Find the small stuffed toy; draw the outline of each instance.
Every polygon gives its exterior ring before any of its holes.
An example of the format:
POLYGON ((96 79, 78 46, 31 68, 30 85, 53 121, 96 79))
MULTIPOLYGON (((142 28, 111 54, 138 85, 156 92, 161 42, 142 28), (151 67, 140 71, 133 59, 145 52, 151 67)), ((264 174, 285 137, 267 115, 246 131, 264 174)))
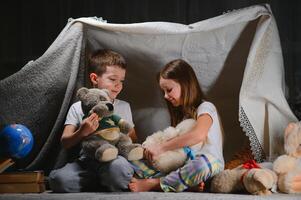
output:
POLYGON ((269 169, 265 168, 261 168, 254 160, 251 160, 233 169, 227 169, 214 176, 211 182, 211 192, 223 193, 246 192, 251 194, 262 195, 271 194, 271 191, 275 190, 277 186, 277 177, 276 173, 269 169))
POLYGON ((138 160, 143 158, 143 149, 140 144, 133 144, 130 138, 126 135, 131 128, 130 124, 118 116, 113 114, 114 109, 113 105, 110 100, 108 91, 104 89, 95 89, 97 88, 90 89, 83 87, 77 91, 77 95, 81 103, 82 109, 85 115, 84 118, 88 116, 93 113, 95 113, 100 117, 99 126, 97 130, 92 134, 85 139, 82 143, 82 152, 89 157, 92 157, 101 162, 105 162, 110 161, 116 158, 118 154, 124 157, 128 160, 138 160))
MULTIPOLYGON (((186 147, 171 151, 168 151, 158 156, 152 163, 154 168, 155 168, 162 173, 167 173, 171 171, 175 170, 184 165, 185 162, 188 156, 193 159, 194 155, 190 148, 186 147)), ((142 145, 143 147, 152 146, 156 146, 156 145, 164 142, 180 135, 184 134, 190 130, 192 129, 196 122, 194 119, 186 119, 179 123, 176 127, 171 127, 173 126, 168 127, 162 131, 158 131, 147 137, 145 141, 144 141, 142 145)), ((202 142, 191 147, 192 149, 197 148, 201 148, 202 146, 202 142)))
POLYGON ((286 155, 282 155, 275 160, 273 164, 273 169, 278 175, 278 188, 281 192, 288 193, 301 193, 301 122, 294 123, 289 123, 285 130, 284 137, 284 148, 286 155))

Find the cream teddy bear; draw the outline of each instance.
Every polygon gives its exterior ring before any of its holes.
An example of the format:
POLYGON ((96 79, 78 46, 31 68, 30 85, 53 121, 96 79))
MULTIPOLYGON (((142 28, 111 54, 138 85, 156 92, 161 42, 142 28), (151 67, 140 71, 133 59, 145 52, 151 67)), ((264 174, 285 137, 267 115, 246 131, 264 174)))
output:
POLYGON ((262 168, 262 167, 256 164, 254 160, 248 162, 233 169, 227 169, 214 176, 211 182, 211 192, 224 193, 247 192, 251 194, 264 195, 271 194, 271 190, 272 191, 276 190, 277 184, 277 177, 276 173, 271 170, 266 168, 262 168))
POLYGON ((282 155, 275 160, 273 164, 273 169, 278 175, 278 188, 281 192, 288 193, 301 193, 301 122, 294 123, 289 123, 285 130, 284 137, 284 149, 287 155, 282 155))
MULTIPOLYGON (((187 132, 192 129, 196 122, 194 119, 186 119, 181 122, 175 127, 171 126, 162 131, 158 131, 147 137, 145 141, 143 142, 142 146, 144 147, 151 146, 155 146, 173 138, 186 133, 187 132)), ((165 152, 158 156, 153 162, 153 167, 163 173, 167 173, 171 171, 175 170, 184 165, 185 161, 187 158, 187 154, 192 153, 188 151, 184 151, 187 149, 180 148, 180 149, 165 152)), ((191 147, 190 149, 198 149, 202 147, 202 142, 191 147)), ((192 156, 194 155, 189 154, 192 156)))

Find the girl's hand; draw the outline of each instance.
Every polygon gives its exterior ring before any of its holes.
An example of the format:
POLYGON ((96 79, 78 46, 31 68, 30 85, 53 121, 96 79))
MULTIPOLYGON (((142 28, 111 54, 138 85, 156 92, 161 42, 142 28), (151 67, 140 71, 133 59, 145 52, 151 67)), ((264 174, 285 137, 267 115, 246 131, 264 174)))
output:
POLYGON ((153 160, 157 159, 156 158, 156 157, 165 152, 161 145, 156 145, 158 146, 151 146, 145 147, 144 151, 144 155, 147 160, 151 163, 153 163, 153 160))
POLYGON ((97 114, 96 113, 92 113, 91 115, 83 120, 81 125, 79 129, 79 133, 80 132, 82 136, 86 137, 90 135, 97 130, 97 129, 99 125, 99 118, 97 114))

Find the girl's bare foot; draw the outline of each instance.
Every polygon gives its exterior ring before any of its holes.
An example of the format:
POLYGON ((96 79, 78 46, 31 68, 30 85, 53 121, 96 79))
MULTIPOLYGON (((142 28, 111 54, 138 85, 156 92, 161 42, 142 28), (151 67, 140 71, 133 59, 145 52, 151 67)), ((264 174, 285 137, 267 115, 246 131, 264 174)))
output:
POLYGON ((187 189, 187 191, 192 192, 203 192, 205 188, 205 183, 203 182, 199 183, 198 185, 187 189))
POLYGON ((133 192, 138 192, 155 191, 159 191, 161 190, 160 183, 160 179, 140 179, 132 178, 132 179, 129 184, 129 189, 133 192))

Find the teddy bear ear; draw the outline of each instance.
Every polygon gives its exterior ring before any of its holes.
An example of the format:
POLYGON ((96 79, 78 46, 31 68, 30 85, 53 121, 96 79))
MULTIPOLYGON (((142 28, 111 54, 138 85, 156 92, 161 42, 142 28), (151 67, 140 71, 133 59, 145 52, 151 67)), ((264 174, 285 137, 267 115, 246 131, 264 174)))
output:
POLYGON ((300 141, 299 137, 300 133, 300 127, 299 123, 290 123, 286 129, 285 131, 284 146, 285 150, 288 155, 293 155, 296 151, 299 145, 300 141))
POLYGON ((77 92, 77 97, 81 100, 84 98, 87 93, 88 93, 89 89, 85 87, 80 88, 77 92))
POLYGON ((109 96, 110 92, 109 94, 109 90, 105 89, 101 89, 109 96))

